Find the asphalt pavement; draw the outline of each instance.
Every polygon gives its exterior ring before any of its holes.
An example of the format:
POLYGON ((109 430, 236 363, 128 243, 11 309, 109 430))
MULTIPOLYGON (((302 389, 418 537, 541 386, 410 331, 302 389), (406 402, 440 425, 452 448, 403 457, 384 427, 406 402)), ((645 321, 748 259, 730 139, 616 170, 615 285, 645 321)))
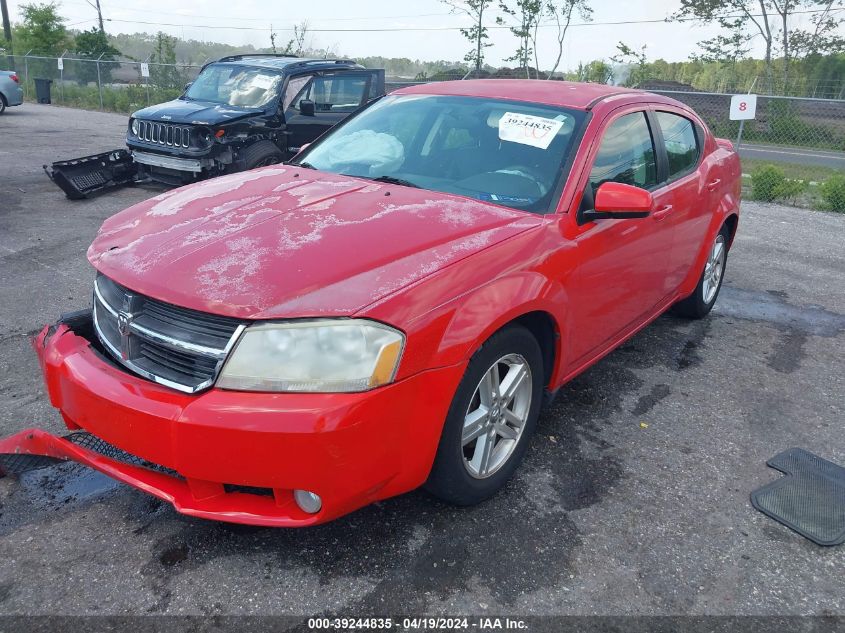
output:
MULTIPOLYGON (((418 491, 380 503, 324 526, 299 531, 242 527, 182 517, 166 504, 76 465, 63 465, 0 481, 0 614, 396 614, 578 614, 845 615, 845 547, 820 548, 751 508, 748 493, 779 476, 764 463, 781 450, 798 446, 845 466, 845 216, 747 201, 717 309, 698 323, 664 316, 570 384, 543 414, 526 461, 511 484, 491 501, 470 509, 451 508, 418 491)), ((29 336, 63 311, 89 305, 93 274, 84 254, 102 219, 159 191, 151 187, 123 189, 90 201, 69 203, 40 170, 43 163, 121 147, 125 116, 27 104, 0 117, 0 437, 34 425, 61 433, 61 418, 47 403, 29 336)))
POLYGON ((750 144, 741 143, 739 151, 741 158, 745 158, 763 160, 775 163, 783 163, 825 167, 845 170, 845 152, 840 151, 822 150, 817 149, 750 144))

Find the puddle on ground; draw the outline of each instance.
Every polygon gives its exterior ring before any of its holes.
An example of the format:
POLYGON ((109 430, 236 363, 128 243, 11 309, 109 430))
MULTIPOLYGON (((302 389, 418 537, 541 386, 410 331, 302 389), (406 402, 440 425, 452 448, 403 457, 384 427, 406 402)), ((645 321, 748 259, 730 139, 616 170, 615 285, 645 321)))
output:
POLYGON ((795 306, 785 302, 786 294, 779 291, 760 292, 727 286, 723 286, 714 310, 716 314, 750 320, 769 322, 776 327, 799 331, 812 335, 826 337, 836 336, 845 330, 845 315, 829 311, 820 306, 813 305, 805 306, 795 306))
POLYGON ((95 470, 73 463, 65 463, 26 472, 19 475, 14 494, 31 507, 41 510, 50 510, 65 506, 76 505, 112 492, 121 486, 119 482, 95 470))
POLYGON ((818 305, 798 306, 792 305, 787 302, 788 295, 783 291, 773 290, 762 292, 724 286, 721 290, 714 312, 719 315, 749 320, 766 322, 781 332, 780 340, 775 343, 774 348, 767 358, 767 366, 781 373, 791 373, 799 369, 806 354, 804 348, 809 336, 834 337, 845 331, 845 316, 828 310, 818 305))

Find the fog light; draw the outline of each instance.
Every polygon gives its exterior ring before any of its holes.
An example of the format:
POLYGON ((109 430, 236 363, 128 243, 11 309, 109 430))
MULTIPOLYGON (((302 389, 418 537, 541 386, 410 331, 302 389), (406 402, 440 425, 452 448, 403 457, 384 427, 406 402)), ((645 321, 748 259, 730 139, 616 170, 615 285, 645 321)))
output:
POLYGON ((318 495, 312 492, 303 490, 294 490, 294 498, 298 506, 305 512, 313 514, 318 512, 322 506, 322 500, 318 495))

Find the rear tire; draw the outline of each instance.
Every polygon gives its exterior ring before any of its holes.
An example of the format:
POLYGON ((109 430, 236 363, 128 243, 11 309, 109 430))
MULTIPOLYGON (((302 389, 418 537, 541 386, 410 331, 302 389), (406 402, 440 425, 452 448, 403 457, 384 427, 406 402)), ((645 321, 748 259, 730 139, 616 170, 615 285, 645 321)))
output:
POLYGON ((5 112, 7 105, 6 99, 4 95, 0 94, 0 115, 1 115, 5 112))
POLYGON ((541 406, 544 374, 541 350, 534 336, 524 327, 514 325, 497 332, 474 354, 456 391, 445 422, 433 467, 425 486, 428 491, 447 502, 463 506, 474 505, 491 497, 505 485, 523 459, 536 424, 541 406))
POLYGON ((726 267, 730 234, 729 227, 724 224, 712 243, 704 269, 694 292, 687 298, 678 302, 672 307, 671 311, 678 316, 691 319, 700 319, 706 316, 711 311, 717 300, 722 284, 726 267))
POLYGON ((283 154, 276 145, 269 141, 259 141, 241 151, 240 156, 241 160, 244 165, 244 170, 250 170, 256 168, 280 163, 283 159, 283 154))

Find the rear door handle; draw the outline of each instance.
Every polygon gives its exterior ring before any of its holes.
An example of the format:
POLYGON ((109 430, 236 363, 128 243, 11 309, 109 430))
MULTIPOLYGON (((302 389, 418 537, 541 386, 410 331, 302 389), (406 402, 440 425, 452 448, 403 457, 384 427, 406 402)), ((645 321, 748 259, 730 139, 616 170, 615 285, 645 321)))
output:
POLYGON ((659 221, 663 219, 670 213, 672 209, 672 205, 665 205, 651 214, 651 216, 654 220, 659 221))
POLYGON ((721 181, 722 180, 717 178, 711 181, 707 184, 707 188, 709 191, 713 191, 717 188, 721 181))

